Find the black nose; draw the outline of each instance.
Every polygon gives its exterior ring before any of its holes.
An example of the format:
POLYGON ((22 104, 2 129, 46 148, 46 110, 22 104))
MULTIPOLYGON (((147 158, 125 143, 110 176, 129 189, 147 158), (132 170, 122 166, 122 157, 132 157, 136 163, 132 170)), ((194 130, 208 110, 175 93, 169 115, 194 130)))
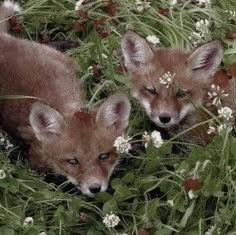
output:
POLYGON ((171 117, 166 115, 162 115, 164 116, 159 116, 160 121, 165 124, 170 122, 171 121, 171 117))
POLYGON ((99 185, 93 185, 89 187, 90 192, 94 194, 95 194, 101 191, 101 186, 99 185))

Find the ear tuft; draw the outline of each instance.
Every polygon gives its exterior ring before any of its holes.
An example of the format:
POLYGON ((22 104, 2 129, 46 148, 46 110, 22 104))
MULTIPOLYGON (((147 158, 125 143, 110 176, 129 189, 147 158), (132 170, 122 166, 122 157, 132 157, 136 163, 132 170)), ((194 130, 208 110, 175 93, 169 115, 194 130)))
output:
POLYGON ((51 138, 61 134, 66 125, 63 117, 59 112, 47 105, 41 103, 35 102, 32 106, 29 119, 30 120, 30 124, 35 134, 37 139, 43 142, 48 141, 50 137, 51 138))
POLYGON ((122 50, 125 61, 125 65, 127 69, 133 72, 149 62, 153 57, 153 52, 146 40, 137 34, 131 31, 127 31, 122 38, 121 45, 122 50))
POLYGON ((193 73, 194 73, 198 76, 194 76, 196 77, 208 79, 209 78, 215 73, 223 58, 223 47, 220 41, 213 41, 208 43, 207 43, 202 46, 199 47, 189 56, 188 61, 189 66, 192 68, 193 73))
POLYGON ((124 129, 128 126, 128 122, 131 109, 131 106, 129 100, 125 94, 119 92, 107 98, 100 107, 97 114, 96 118, 96 122, 98 122, 104 126, 108 128, 114 126, 119 129, 123 130, 124 129))

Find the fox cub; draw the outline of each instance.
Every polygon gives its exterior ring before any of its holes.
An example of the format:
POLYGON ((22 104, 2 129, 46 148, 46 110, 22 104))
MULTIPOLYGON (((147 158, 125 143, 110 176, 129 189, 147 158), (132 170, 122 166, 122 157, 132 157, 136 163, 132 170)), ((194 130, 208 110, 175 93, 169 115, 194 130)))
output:
POLYGON ((7 18, 11 17, 15 12, 19 10, 19 6, 12 1, 6 0, 1 4, 0 11, 0 96, 14 95, 15 96, 30 96, 39 98, 37 99, 5 99, 0 100, 0 125, 11 134, 19 137, 30 144, 30 160, 33 167, 43 169, 51 169, 56 173, 64 175, 70 181, 81 189, 82 193, 91 196, 100 191, 104 191, 107 189, 109 178, 118 160, 113 145, 114 140, 123 133, 128 125, 128 121, 130 112, 130 104, 128 98, 123 93, 117 93, 109 97, 99 106, 92 108, 90 113, 82 112, 85 102, 80 83, 76 79, 75 65, 69 57, 54 49, 31 41, 16 38, 8 34, 9 26, 7 18))
MULTIPOLYGON (((212 84, 218 85, 229 95, 224 97, 222 101, 224 106, 229 106, 235 113, 236 109, 236 102, 234 99, 236 86, 235 79, 228 80, 222 71, 215 74, 219 65, 223 58, 223 47, 219 41, 213 41, 199 47, 192 51, 184 51, 177 49, 171 49, 153 48, 148 44, 146 40, 134 32, 129 31, 123 36, 121 45, 126 67, 130 77, 130 84, 133 96, 141 103, 150 119, 159 127, 164 128, 175 134, 194 126, 196 124, 206 120, 210 117, 201 109, 210 101, 207 96, 212 84)), ((190 138, 201 143, 209 142, 206 127, 200 126, 188 132, 190 138)), ((236 66, 230 67, 232 75, 236 76, 236 66)), ((215 115, 217 110, 211 110, 215 115)))

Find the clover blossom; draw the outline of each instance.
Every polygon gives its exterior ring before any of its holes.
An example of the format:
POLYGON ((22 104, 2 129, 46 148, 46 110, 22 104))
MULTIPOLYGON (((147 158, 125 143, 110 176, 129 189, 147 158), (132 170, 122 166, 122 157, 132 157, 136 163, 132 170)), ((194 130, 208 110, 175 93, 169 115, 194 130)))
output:
POLYGON ((129 142, 132 139, 128 137, 129 138, 125 138, 124 135, 122 136, 117 137, 117 139, 115 140, 113 145, 116 149, 118 153, 128 153, 131 148, 131 146, 129 142))
POLYGON ((160 83, 165 85, 167 89, 170 85, 171 85, 176 74, 172 74, 168 71, 159 78, 160 79, 160 83))
POLYGON ((208 93, 208 98, 211 99, 212 99, 212 104, 218 107, 221 106, 222 100, 223 98, 228 96, 230 94, 226 94, 224 90, 219 87, 221 86, 213 84, 212 84, 209 92, 208 93))
POLYGON ((150 136, 146 131, 145 131, 142 137, 145 148, 146 148, 151 144, 153 144, 154 147, 159 148, 164 144, 162 143, 164 143, 162 138, 160 132, 156 131, 153 131, 150 136))
POLYGON ((160 43, 160 39, 154 35, 148 35, 146 38, 147 41, 155 46, 160 43))
POLYGON ((103 217, 103 222, 107 228, 113 228, 119 224, 120 220, 120 219, 117 215, 110 213, 112 214, 106 214, 104 218, 103 217))
POLYGON ((135 2, 137 11, 140 12, 144 12, 142 11, 146 10, 151 7, 150 4, 151 3, 145 0, 144 1, 138 0, 136 0, 135 2))
POLYGON ((82 5, 85 0, 80 0, 76 2, 75 5, 75 9, 74 7, 75 11, 81 10, 80 9, 82 5))
POLYGON ((24 228, 25 227, 29 227, 27 226, 33 225, 34 220, 33 219, 32 217, 26 217, 23 223, 24 228))

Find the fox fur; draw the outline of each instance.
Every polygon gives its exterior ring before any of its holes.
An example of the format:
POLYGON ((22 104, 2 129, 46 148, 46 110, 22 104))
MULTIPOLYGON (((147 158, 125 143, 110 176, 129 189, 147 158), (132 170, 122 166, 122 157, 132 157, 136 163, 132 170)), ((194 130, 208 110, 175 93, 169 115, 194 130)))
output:
POLYGON ((33 167, 41 170, 51 169, 56 173, 66 176, 72 183, 79 187, 84 194, 92 196, 96 193, 107 189, 109 178, 119 159, 112 144, 116 138, 124 133, 125 129, 128 125, 128 120, 130 112, 130 103, 125 94, 119 92, 107 98, 104 102, 87 113, 82 111, 86 103, 80 83, 76 78, 76 71, 74 62, 66 55, 50 47, 24 39, 15 38, 9 34, 9 27, 8 18, 15 14, 20 8, 17 4, 9 0, 5 0, 0 6, 0 96, 24 96, 37 97, 33 99, 27 98, 0 99, 0 124, 8 133, 21 138, 30 145, 30 162, 33 167))

